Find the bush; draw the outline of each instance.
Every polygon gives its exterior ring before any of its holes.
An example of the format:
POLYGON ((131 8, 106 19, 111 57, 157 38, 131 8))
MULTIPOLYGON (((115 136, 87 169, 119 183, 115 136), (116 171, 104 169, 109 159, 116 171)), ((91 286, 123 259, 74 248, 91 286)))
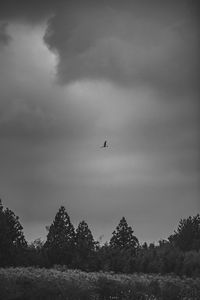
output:
POLYGON ((153 300, 157 299, 162 300, 172 299, 196 300, 200 299, 200 279, 185 278, 183 279, 173 276, 167 276, 136 274, 130 275, 103 273, 88 273, 76 270, 65 270, 30 268, 9 268, 7 269, 0 269, 0 291, 1 299, 6 300, 65 300, 109 300, 113 299, 118 300, 153 300))

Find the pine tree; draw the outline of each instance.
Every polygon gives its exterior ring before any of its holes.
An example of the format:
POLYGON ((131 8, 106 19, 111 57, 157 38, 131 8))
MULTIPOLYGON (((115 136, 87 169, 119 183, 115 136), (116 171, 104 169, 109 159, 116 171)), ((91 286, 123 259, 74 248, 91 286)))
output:
POLYGON ((85 269, 89 267, 90 260, 94 251, 95 247, 95 242, 92 234, 90 229, 89 229, 88 225, 85 221, 81 221, 83 222, 80 222, 76 231, 75 243, 76 251, 76 256, 75 263, 76 267, 85 269))
POLYGON ((116 272, 133 272, 135 269, 135 258, 136 250, 139 246, 139 243, 137 238, 133 235, 133 231, 131 227, 129 226, 128 225, 126 219, 123 217, 120 221, 115 231, 114 231, 110 240, 110 269, 116 272))
POLYGON ((192 217, 191 216, 185 219, 181 219, 178 226, 177 231, 175 231, 173 235, 172 235, 168 238, 170 242, 179 248, 184 251, 196 250, 200 250, 200 216, 198 213, 196 216, 192 217))
POLYGON ((26 250, 27 244, 23 232, 23 228, 19 221, 19 217, 14 214, 9 208, 3 209, 3 205, 0 199, 0 265, 2 266, 15 265, 20 264, 23 262, 24 252, 26 250))
POLYGON ((133 235, 133 231, 131 227, 129 226, 128 225, 126 220, 125 217, 122 217, 122 218, 119 223, 119 224, 116 228, 116 229, 113 233, 110 242, 110 246, 113 248, 126 249, 130 248, 134 248, 134 250, 139 244, 138 239, 133 235))
POLYGON ((71 265, 74 247, 74 241, 75 235, 74 228, 70 220, 70 218, 66 211, 64 206, 61 206, 55 217, 54 221, 53 222, 49 228, 49 231, 47 236, 47 240, 45 244, 49 258, 51 264, 65 264, 69 266, 71 265))

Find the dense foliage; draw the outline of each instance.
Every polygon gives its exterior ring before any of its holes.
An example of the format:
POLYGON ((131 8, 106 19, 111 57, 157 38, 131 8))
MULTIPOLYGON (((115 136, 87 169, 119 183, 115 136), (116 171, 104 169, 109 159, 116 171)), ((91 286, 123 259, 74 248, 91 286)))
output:
POLYGON ((126 220, 124 216, 120 221, 119 224, 116 229, 113 233, 110 241, 110 245, 112 248, 119 249, 136 249, 136 248, 139 244, 138 239, 133 235, 133 231, 131 227, 129 226, 128 225, 126 220))
POLYGON ((178 248, 184 251, 196 250, 200 249, 200 216, 198 213, 196 216, 187 218, 188 219, 181 219, 179 224, 178 227, 177 231, 173 232, 175 233, 169 237, 170 242, 175 244, 178 248))
POLYGON ((75 231, 65 207, 61 206, 48 230, 47 236, 47 240, 44 242, 39 239, 28 245, 23 234, 23 229, 18 218, 10 209, 4 209, 0 201, 0 267, 15 266, 28 266, 51 267, 55 265, 63 265, 69 268, 74 268, 89 271, 101 271, 121 273, 155 273, 166 274, 173 273, 181 276, 183 275, 196 277, 200 275, 200 215, 180 220, 177 230, 166 240, 159 241, 158 245, 144 243, 142 246, 137 238, 133 233, 133 229, 128 225, 126 219, 123 217, 114 231, 109 242, 102 245, 95 241, 87 223, 82 220, 75 231))
POLYGON ((89 229, 88 225, 85 221, 81 221, 83 222, 80 222, 76 230, 75 241, 75 252, 73 256, 73 260, 74 264, 73 265, 75 268, 82 269, 86 270, 92 267, 92 261, 95 255, 95 242, 92 234, 90 229, 89 229))
POLYGON ((36 300, 34 299, 43 300, 109 300, 113 299, 118 300, 176 300, 180 299, 189 300, 200 300, 200 278, 193 279, 189 278, 182 278, 170 275, 170 276, 136 274, 128 275, 97 272, 88 273, 75 270, 69 270, 60 267, 55 269, 23 268, 16 268, 0 269, 0 291, 1 299, 7 300, 16 299, 36 300))
POLYGON ((23 263, 23 255, 25 252, 27 245, 23 232, 23 229, 19 221, 19 217, 17 216, 9 209, 8 208, 4 209, 0 198, 0 266, 15 265, 20 264, 18 263, 23 263))
POLYGON ((75 239, 75 233, 74 228, 70 220, 70 218, 66 211, 64 206, 61 206, 61 207, 57 213, 54 220, 49 229, 48 235, 47 236, 47 240, 44 246, 46 250, 48 258, 52 265, 53 264, 63 264, 70 265, 72 261, 75 239))

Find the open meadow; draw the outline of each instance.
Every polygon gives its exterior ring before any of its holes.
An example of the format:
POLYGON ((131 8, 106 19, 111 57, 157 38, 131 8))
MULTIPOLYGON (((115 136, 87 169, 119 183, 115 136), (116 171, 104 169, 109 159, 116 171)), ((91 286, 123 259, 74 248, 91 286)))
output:
POLYGON ((37 268, 27 267, 29 268, 0 268, 0 299, 7 300, 54 300, 60 299, 71 300, 105 300, 109 299, 124 300, 162 299, 171 300, 179 299, 186 300, 200 300, 200 278, 181 278, 171 275, 165 276, 150 274, 135 274, 129 275, 105 273, 101 272, 95 273, 89 273, 76 270, 68 270, 63 267, 57 267, 53 269, 37 268))

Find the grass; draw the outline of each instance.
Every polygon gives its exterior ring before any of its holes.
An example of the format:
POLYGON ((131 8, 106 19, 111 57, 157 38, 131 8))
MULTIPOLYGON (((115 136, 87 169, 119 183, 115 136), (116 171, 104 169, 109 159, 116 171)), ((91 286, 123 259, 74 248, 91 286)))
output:
POLYGON ((14 268, 0 269, 0 299, 5 300, 58 300, 62 299, 69 300, 105 300, 109 299, 122 300, 173 300, 179 299, 186 300, 200 300, 200 278, 193 279, 191 278, 180 278, 176 276, 170 276, 135 274, 128 275, 120 274, 113 274, 100 272, 96 273, 88 273, 77 270, 68 270, 64 267, 58 267, 53 269, 37 268, 30 267, 28 268, 14 268))

